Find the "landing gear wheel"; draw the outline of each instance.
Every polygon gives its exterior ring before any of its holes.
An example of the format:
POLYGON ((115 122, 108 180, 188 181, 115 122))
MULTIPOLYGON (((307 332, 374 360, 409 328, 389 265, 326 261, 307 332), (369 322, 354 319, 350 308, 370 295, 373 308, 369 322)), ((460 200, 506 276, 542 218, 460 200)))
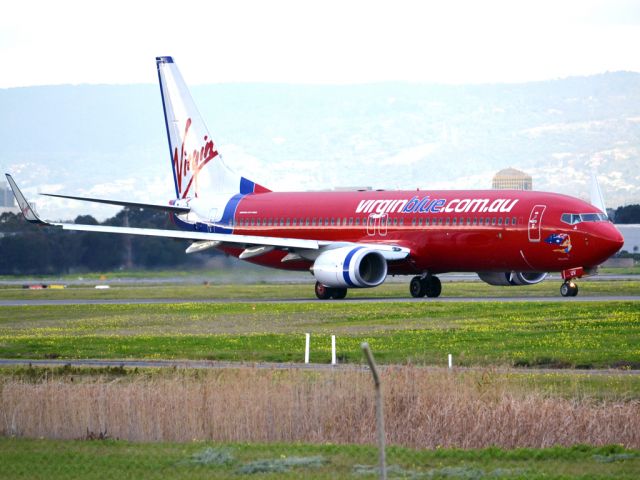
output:
POLYGON ((323 300, 329 299, 331 295, 331 289, 318 282, 316 282, 315 287, 315 293, 318 299, 323 300))
POLYGON ((331 293, 331 297, 334 299, 343 299, 346 297, 347 293, 347 288, 333 288, 331 293))
POLYGON ((575 283, 567 281, 562 284, 560 288, 560 292, 563 297, 573 297, 577 296, 578 292, 578 287, 575 283))
POLYGON ((431 276, 426 279, 426 296, 431 298, 435 298, 440 296, 442 289, 441 282, 438 277, 431 276))
POLYGON ((410 292, 413 298, 417 298, 424 297, 427 292, 427 286, 425 280, 419 276, 417 276, 411 279, 410 286, 410 292))

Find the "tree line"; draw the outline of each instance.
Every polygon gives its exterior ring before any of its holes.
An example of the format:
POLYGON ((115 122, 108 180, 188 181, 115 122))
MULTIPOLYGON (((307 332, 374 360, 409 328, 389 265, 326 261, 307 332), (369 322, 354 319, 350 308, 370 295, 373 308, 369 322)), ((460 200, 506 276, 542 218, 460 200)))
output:
MULTIPOLYGON (((0 217, 0 274, 6 275, 17 274, 57 274, 88 271, 107 271, 125 268, 139 268, 148 269, 195 265, 202 261, 202 256, 185 255, 185 250, 190 243, 185 240, 175 240, 164 238, 75 231, 64 231, 60 228, 34 225, 25 221, 22 215, 3 213, 0 217)), ((140 227, 166 229, 175 227, 166 213, 149 210, 125 208, 116 215, 100 223, 93 216, 78 216, 73 222, 81 224, 140 227)))

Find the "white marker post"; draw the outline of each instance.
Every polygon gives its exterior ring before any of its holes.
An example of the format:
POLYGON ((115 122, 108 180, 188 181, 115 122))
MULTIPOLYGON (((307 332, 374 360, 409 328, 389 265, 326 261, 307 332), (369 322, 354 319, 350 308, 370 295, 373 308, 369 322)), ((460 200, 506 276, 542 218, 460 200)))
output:
POLYGON ((306 333, 305 336, 306 336, 305 345, 305 364, 308 364, 309 362, 310 346, 310 333, 306 333))
POLYGON ((451 369, 452 369, 453 365, 453 361, 452 354, 448 354, 448 368, 451 369))
POLYGON ((332 335, 331 338, 331 349, 332 347, 331 363, 332 365, 336 365, 336 345, 335 341, 336 341, 335 335, 332 335))

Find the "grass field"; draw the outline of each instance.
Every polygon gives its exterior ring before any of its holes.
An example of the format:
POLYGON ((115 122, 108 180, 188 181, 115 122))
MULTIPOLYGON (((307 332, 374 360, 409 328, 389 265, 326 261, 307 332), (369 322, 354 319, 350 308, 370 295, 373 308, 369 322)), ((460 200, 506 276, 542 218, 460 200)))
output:
MULTIPOLYGON (((640 445, 639 420, 640 376, 518 371, 499 374, 493 366, 526 366, 640 368, 640 302, 433 302, 358 303, 354 302, 252 303, 243 298, 312 298, 312 285, 168 285, 116 286, 103 292, 84 287, 35 291, 0 287, 0 298, 230 298, 238 302, 213 304, 85 305, 0 307, 0 358, 178 358, 302 362, 305 332, 312 333, 311 362, 329 363, 331 333, 336 335, 339 362, 362 363, 360 342, 369 341, 379 362, 391 365, 383 370, 389 447, 387 453, 390 478, 636 479, 640 477, 640 451, 609 444, 640 445), (445 366, 447 353, 453 353, 455 365, 486 366, 484 371, 459 372, 403 367, 396 364, 445 366), (572 445, 584 442, 593 446, 513 449, 518 446, 572 445), (462 450, 447 447, 483 447, 490 444, 505 447, 462 450)), ((366 372, 312 372, 242 369, 208 371, 148 369, 4 368, 0 368, 0 478, 376 478, 371 381, 366 372), (10 437, 73 439, 58 441, 10 437)), ((502 288, 471 282, 444 284, 444 296, 557 296, 558 282, 548 282, 528 288, 502 288)), ((640 281, 581 282, 581 295, 637 295, 640 281)), ((379 289, 350 292, 350 297, 407 297, 407 285, 390 283, 379 289)))
MULTIPOLYGON (((147 478, 151 479, 250 478, 260 479, 291 478, 325 479, 342 478, 375 478, 376 451, 373 447, 293 444, 216 444, 201 442, 184 444, 162 443, 132 443, 117 441, 69 441, 61 442, 42 440, 0 439, 0 478, 59 479, 77 478, 96 479, 147 478)), ((407 478, 478 479, 483 478, 526 479, 636 479, 640 474, 640 452, 615 446, 597 448, 579 446, 570 448, 504 450, 495 448, 471 451, 446 449, 419 451, 392 447, 387 452, 389 478, 407 478)))
POLYGON ((409 302, 366 304, 342 302, 314 302, 295 304, 234 303, 226 304, 88 305, 0 307, 0 358, 179 358, 251 361, 303 361, 304 332, 312 333, 311 361, 326 363, 330 361, 330 334, 337 334, 337 353, 341 362, 361 362, 360 342, 368 341, 380 362, 443 365, 449 352, 454 355, 457 366, 544 366, 590 368, 599 367, 640 367, 640 309, 637 302, 610 301, 581 303, 526 302, 436 303, 409 302))
MULTIPOLYGON (((139 285, 113 285, 107 290, 97 290, 91 286, 73 286, 63 289, 30 290, 8 285, 0 287, 0 299, 151 299, 156 298, 189 299, 306 299, 317 301, 313 292, 313 283, 310 276, 310 283, 280 284, 153 284, 143 283, 139 285)), ((549 280, 536 285, 524 287, 498 287, 479 282, 443 282, 443 298, 467 297, 497 298, 504 297, 559 297, 560 280, 549 280)), ((604 280, 579 282, 580 296, 599 295, 609 296, 626 295, 638 295, 640 291, 640 281, 630 280, 621 281, 604 280)), ((385 298, 409 298, 408 283, 387 283, 374 289, 350 289, 347 299, 370 298, 380 297, 385 298)), ((430 303, 427 298, 424 303, 430 303)))

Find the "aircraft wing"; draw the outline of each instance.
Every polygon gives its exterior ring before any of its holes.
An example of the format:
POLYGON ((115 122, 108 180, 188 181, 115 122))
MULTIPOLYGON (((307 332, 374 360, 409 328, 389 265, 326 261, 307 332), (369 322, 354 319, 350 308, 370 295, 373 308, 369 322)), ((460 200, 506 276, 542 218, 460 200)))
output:
MULTIPOLYGON (((294 250, 303 253, 302 258, 313 259, 319 254, 321 250, 335 248, 352 244, 348 242, 336 242, 307 239, 216 233, 178 230, 92 225, 75 224, 45 221, 38 216, 26 199, 11 176, 6 174, 7 179, 26 221, 36 224, 53 226, 68 230, 109 233, 151 236, 191 240, 198 242, 206 242, 213 246, 230 245, 248 249, 248 254, 243 258, 248 258, 261 247, 265 247, 265 251, 276 249, 294 250)), ((388 260, 400 260, 406 258, 409 254, 409 249, 395 245, 358 243, 359 246, 363 246, 377 250, 388 260)), ((133 204, 129 202, 119 202, 103 201, 100 203, 107 203, 133 205, 144 207, 149 207, 145 204, 133 204)), ((70 197, 59 195, 54 196, 84 200, 86 199, 81 197, 70 197)), ((197 247, 192 251, 198 251, 197 247)))

